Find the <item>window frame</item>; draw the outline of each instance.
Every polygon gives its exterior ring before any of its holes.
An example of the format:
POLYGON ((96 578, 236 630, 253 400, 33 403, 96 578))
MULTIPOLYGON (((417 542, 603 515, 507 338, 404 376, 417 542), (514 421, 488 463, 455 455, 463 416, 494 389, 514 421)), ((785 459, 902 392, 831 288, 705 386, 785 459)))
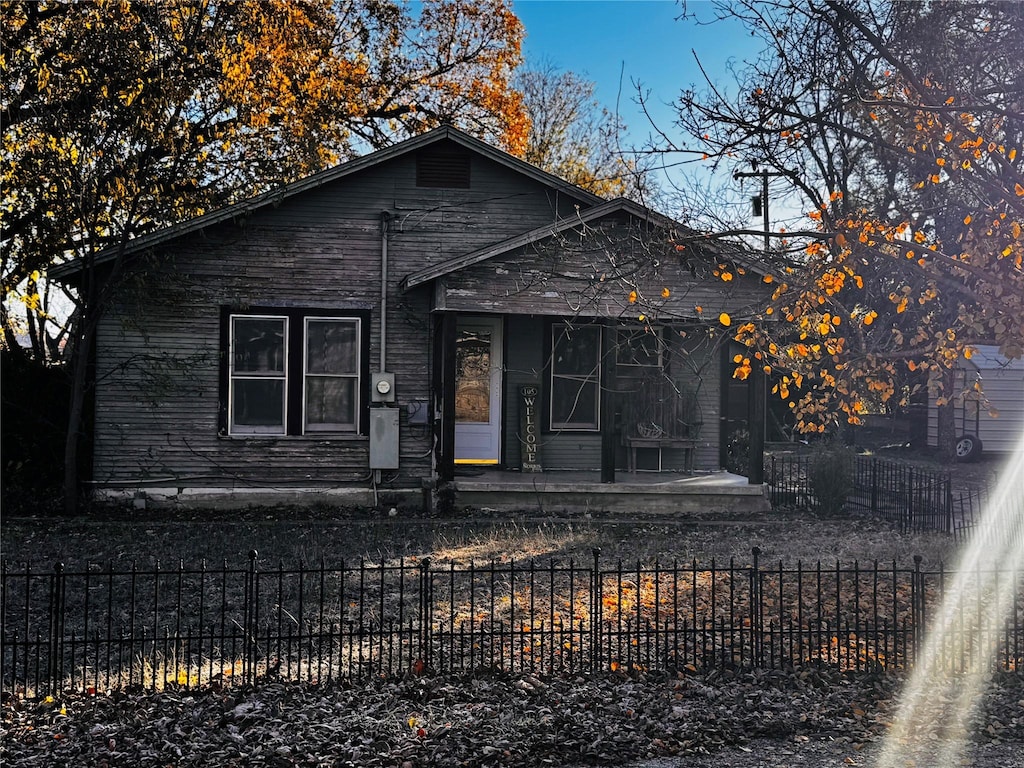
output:
POLYGON ((303 437, 317 439, 332 437, 366 437, 369 427, 370 378, 369 369, 370 347, 370 309, 340 309, 252 306, 241 307, 221 305, 220 348, 221 353, 218 432, 221 436, 239 439, 280 438, 303 437), (285 356, 285 400, 284 427, 283 431, 263 432, 240 431, 231 424, 234 392, 233 380, 233 326, 235 318, 284 318, 286 327, 285 356), (344 375, 355 379, 354 424, 341 428, 309 429, 306 424, 307 350, 308 327, 307 320, 352 321, 356 327, 356 352, 358 360, 354 368, 355 373, 344 375))
POLYGON ((358 317, 333 317, 310 314, 303 317, 303 336, 302 415, 301 419, 303 434, 349 433, 358 431, 360 416, 361 395, 359 386, 362 361, 364 356, 361 342, 362 336, 361 330, 362 322, 358 317), (329 322, 355 325, 355 336, 356 336, 354 373, 337 374, 313 373, 309 372, 309 326, 310 322, 329 322), (308 418, 308 382, 310 378, 337 379, 355 379, 354 391, 353 421, 351 424, 311 427, 308 418))
POLYGON ((555 321, 550 324, 550 331, 547 335, 548 359, 547 394, 545 401, 548 410, 546 422, 549 432, 601 432, 601 415, 602 359, 604 327, 598 323, 576 323, 555 321), (556 370, 556 352, 559 339, 565 329, 596 331, 597 339, 593 347, 595 353, 594 366, 591 373, 580 378, 578 374, 559 374, 556 370), (555 417, 555 379, 581 380, 585 383, 593 382, 596 386, 593 420, 586 422, 556 422, 555 417))
POLYGON ((227 354, 228 383, 227 426, 229 434, 236 436, 251 436, 255 437, 280 436, 287 434, 288 424, 289 384, 289 358, 290 336, 289 319, 286 315, 255 313, 251 314, 230 314, 229 319, 227 354), (282 320, 283 334, 282 352, 283 358, 281 371, 263 375, 255 371, 236 372, 235 363, 235 323, 237 319, 258 320, 282 320), (241 429, 234 423, 236 390, 237 381, 282 381, 281 423, 279 428, 262 428, 255 426, 241 429))

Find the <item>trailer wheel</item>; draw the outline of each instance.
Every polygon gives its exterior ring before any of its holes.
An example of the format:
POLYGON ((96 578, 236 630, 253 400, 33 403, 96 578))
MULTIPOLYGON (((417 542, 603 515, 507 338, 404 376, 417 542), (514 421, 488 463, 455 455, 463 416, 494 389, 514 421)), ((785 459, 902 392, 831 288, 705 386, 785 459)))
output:
POLYGON ((975 435, 966 434, 958 437, 955 447, 956 459, 961 462, 968 462, 976 460, 982 454, 982 443, 975 435))

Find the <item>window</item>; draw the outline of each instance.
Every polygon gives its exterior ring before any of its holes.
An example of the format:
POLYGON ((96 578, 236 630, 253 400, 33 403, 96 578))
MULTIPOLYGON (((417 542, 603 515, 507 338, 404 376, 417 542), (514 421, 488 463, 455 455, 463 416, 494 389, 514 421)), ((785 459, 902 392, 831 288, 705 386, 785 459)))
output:
POLYGON ((226 373, 222 390, 222 427, 229 435, 298 435, 310 433, 342 432, 357 433, 365 430, 362 404, 368 399, 363 391, 368 379, 365 350, 368 346, 368 315, 363 311, 357 316, 335 316, 328 312, 308 312, 284 309, 235 313, 225 310, 223 345, 226 350, 226 373))
POLYGON ((552 346, 550 400, 550 428, 555 429, 586 430, 599 430, 601 341, 601 327, 596 325, 574 326, 558 324, 552 326, 552 346))
POLYGON ((359 348, 359 320, 323 318, 306 318, 304 427, 306 431, 328 431, 355 430, 357 422, 360 359, 359 348))
POLYGON ((285 434, 287 378, 286 371, 288 321, 286 317, 262 316, 231 316, 231 356, 229 421, 231 434, 285 434))
POLYGON ((664 367, 662 353, 663 344, 660 327, 646 327, 641 329, 620 329, 617 336, 616 353, 617 364, 623 366, 660 368, 664 367))

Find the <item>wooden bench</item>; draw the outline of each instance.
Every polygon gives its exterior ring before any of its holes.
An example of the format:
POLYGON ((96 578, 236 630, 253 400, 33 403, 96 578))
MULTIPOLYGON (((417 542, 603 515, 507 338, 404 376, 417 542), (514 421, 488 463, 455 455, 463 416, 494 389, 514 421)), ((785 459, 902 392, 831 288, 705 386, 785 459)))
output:
POLYGON ((625 388, 622 393, 623 401, 622 409, 623 423, 622 442, 626 449, 628 471, 634 474, 637 470, 637 451, 642 448, 658 450, 658 471, 662 471, 662 452, 665 448, 684 451, 684 468, 692 472, 695 452, 701 424, 695 417, 696 407, 694 395, 686 390, 682 390, 670 379, 661 373, 636 380, 635 388, 625 388))

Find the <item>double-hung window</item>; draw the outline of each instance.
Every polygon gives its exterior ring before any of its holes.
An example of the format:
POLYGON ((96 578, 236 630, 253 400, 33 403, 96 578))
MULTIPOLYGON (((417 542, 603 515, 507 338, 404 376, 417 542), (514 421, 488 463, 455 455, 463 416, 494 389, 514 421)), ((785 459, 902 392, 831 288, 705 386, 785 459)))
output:
POLYGON ((243 316, 233 315, 230 319, 230 351, 229 430, 231 434, 286 434, 287 387, 288 318, 279 316, 243 316))
POLYGON ((602 338, 600 325, 580 325, 554 324, 552 328, 552 347, 550 389, 550 429, 556 429, 597 431, 600 427, 600 402, 602 338))
POLYGON ((229 435, 298 435, 310 433, 357 433, 361 431, 366 373, 367 318, 363 316, 335 316, 329 313, 285 310, 227 314, 225 326, 226 366, 224 425, 229 435))
POLYGON ((358 423, 358 415, 360 356, 360 320, 354 319, 307 317, 305 323, 304 404, 304 431, 355 431, 358 423))

